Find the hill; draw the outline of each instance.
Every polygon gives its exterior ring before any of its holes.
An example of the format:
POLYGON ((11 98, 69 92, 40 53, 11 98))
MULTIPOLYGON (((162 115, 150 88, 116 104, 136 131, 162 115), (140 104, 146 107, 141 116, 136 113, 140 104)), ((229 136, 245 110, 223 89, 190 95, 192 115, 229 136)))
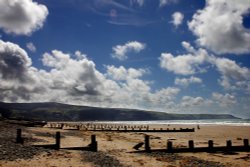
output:
POLYGON ((239 119, 231 115, 223 114, 177 114, 173 114, 160 112, 139 110, 133 109, 108 108, 103 108, 84 106, 79 106, 47 102, 49 103, 6 103, 0 102, 0 112, 2 116, 6 118, 30 120, 56 121, 96 121, 94 120, 103 121, 133 121, 156 120, 186 120, 209 119, 239 119))

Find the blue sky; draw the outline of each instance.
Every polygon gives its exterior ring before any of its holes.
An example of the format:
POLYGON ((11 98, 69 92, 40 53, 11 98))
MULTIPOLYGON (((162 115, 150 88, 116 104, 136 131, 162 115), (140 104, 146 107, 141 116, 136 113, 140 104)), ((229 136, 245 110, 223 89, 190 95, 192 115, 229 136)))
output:
POLYGON ((134 108, 177 113, 227 113, 246 118, 250 118, 250 22, 249 18, 250 0, 241 0, 236 3, 232 0, 200 0, 125 0, 65 0, 61 1, 53 0, 0 0, 0 64, 1 90, 0 100, 7 102, 39 102, 52 101, 72 104, 108 107, 134 108))

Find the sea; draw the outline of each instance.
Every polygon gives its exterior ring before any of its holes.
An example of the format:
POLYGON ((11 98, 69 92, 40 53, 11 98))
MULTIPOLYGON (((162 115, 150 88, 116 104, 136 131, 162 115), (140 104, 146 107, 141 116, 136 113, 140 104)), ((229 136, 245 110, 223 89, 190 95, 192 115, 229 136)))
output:
MULTIPOLYGON (((205 119, 201 120, 170 120, 144 121, 92 121, 87 123, 92 123, 109 124, 113 124, 132 125, 165 125, 163 124, 170 125, 175 125, 173 124, 180 125, 210 125, 208 126, 215 125, 219 125, 238 126, 250 126, 250 120, 242 119, 210 119, 204 120, 205 119)), ((85 123, 87 122, 82 122, 85 123)))

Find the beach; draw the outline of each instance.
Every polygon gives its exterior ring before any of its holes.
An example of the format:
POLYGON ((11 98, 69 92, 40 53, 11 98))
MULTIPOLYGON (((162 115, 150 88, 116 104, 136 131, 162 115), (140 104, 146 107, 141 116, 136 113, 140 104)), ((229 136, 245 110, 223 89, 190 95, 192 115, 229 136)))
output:
MULTIPOLYGON (((183 148, 188 147, 188 140, 194 140, 194 147, 208 147, 208 140, 213 140, 214 147, 221 146, 225 146, 227 140, 231 140, 233 146, 243 146, 243 139, 250 139, 250 126, 220 125, 197 125, 198 124, 181 125, 173 124, 169 125, 165 124, 149 125, 149 127, 157 129, 162 128, 164 129, 169 128, 195 128, 195 132, 178 132, 174 133, 144 132, 116 132, 96 131, 72 130, 38 127, 27 127, 11 124, 1 121, 0 163, 0 167, 9 167, 24 166, 31 167, 35 166, 56 167, 63 167, 76 166, 80 167, 105 166, 144 166, 183 167, 187 166, 196 167, 226 166, 237 167, 248 167, 250 163, 250 152, 214 152, 210 153, 204 152, 194 153, 190 152, 184 153, 173 153, 157 152, 145 153, 147 152, 138 153, 133 147, 137 144, 144 141, 144 136, 149 134, 151 149, 162 149, 167 148, 167 141, 173 142, 173 148, 183 148), (61 134, 61 150, 48 149, 31 146, 34 145, 40 145, 44 144, 55 143, 54 135, 58 130, 61 134), (90 145, 92 134, 96 135, 96 139, 98 144, 98 151, 96 152, 78 150, 62 149, 69 147, 81 147, 90 145), (21 127, 24 140, 24 144, 15 144, 16 129, 21 127)), ((138 149, 143 150, 144 146, 138 149)))

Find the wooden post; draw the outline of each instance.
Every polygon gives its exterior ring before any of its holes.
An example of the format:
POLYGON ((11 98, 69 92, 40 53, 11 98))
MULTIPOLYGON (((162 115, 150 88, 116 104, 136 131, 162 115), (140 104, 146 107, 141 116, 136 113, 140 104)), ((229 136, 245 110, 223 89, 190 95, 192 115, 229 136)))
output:
POLYGON ((150 144, 149 140, 150 140, 148 135, 145 135, 145 150, 148 152, 150 152, 150 144))
POLYGON ((227 140, 226 145, 226 146, 229 150, 232 146, 232 144, 231 140, 227 140))
POLYGON ((189 145, 189 149, 192 150, 194 149, 194 141, 193 140, 189 140, 188 145, 189 145))
POLYGON ((200 129, 200 127, 201 126, 197 125, 197 129, 200 129))
POLYGON ((55 149, 58 150, 60 149, 60 132, 56 132, 55 141, 56 139, 55 149))
POLYGON ((208 147, 210 151, 213 149, 213 140, 209 140, 208 143, 208 147))
POLYGON ((249 147, 249 140, 248 139, 244 139, 243 141, 244 145, 244 147, 249 147))
POLYGON ((167 141, 167 151, 172 152, 173 149, 173 145, 171 141, 167 141))
POLYGON ((97 152, 97 145, 96 136, 95 135, 91 135, 91 139, 90 150, 96 152, 97 152))
POLYGON ((24 141, 22 137, 22 130, 21 129, 17 129, 16 143, 24 144, 23 143, 24 141))

